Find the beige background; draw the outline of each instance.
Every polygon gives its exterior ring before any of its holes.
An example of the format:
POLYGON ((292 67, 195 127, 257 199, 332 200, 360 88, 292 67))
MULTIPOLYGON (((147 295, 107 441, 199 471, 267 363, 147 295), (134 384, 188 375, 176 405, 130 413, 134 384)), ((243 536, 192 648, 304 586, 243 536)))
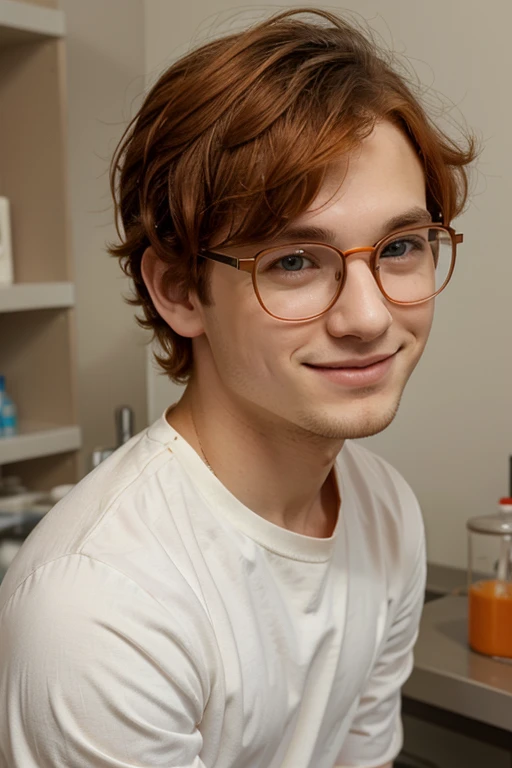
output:
MULTIPOLYGON (((459 120, 461 113, 485 145, 474 178, 474 196, 466 214, 455 223, 466 236, 453 282, 437 304, 437 316, 428 349, 409 385, 396 421, 385 433, 363 442, 390 460, 408 479, 420 499, 426 523, 429 560, 460 567, 466 564, 465 522, 468 517, 493 511, 497 499, 508 492, 508 456, 512 451, 512 335, 511 310, 512 260, 509 246, 512 157, 509 134, 512 118, 509 79, 512 63, 509 32, 512 22, 512 5, 495 0, 484 4, 471 0, 354 0, 337 7, 359 12, 388 46, 410 58, 421 81, 454 102, 452 116, 459 120)), ((145 60, 149 81, 193 44, 244 23, 233 3, 220 0, 195 0, 186 4, 164 0, 145 0, 145 60)), ((150 420, 156 417, 180 392, 148 368, 148 403, 150 420)), ((271 2, 258 8, 261 16, 284 6, 271 2)), ((256 6, 238 1, 236 8, 256 6)))
POLYGON ((67 37, 68 123, 68 153, 72 246, 75 260, 79 415, 84 435, 84 470, 89 469, 92 449, 98 445, 109 446, 114 444, 114 408, 125 403, 135 410, 136 428, 141 430, 147 423, 146 379, 144 335, 133 321, 133 309, 123 302, 122 294, 128 292, 128 284, 115 260, 106 254, 105 243, 114 239, 113 213, 109 195, 108 164, 116 143, 129 118, 134 112, 144 85, 144 10, 142 0, 61 0, 60 5, 66 16, 67 37))

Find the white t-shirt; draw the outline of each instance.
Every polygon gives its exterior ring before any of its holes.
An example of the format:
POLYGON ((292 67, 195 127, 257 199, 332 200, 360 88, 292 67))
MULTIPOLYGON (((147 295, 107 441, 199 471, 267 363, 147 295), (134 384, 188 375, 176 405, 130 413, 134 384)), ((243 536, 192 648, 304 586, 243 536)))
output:
POLYGON ((343 504, 333 537, 317 540, 273 525, 240 503, 215 477, 188 443, 166 422, 165 415, 83 479, 37 526, 9 570, 0 589, 0 768, 328 768, 338 765, 372 767, 391 761, 401 749, 400 688, 411 671, 413 647, 422 606, 425 577, 424 533, 418 504, 408 485, 391 466, 358 444, 346 442, 335 465, 343 504))

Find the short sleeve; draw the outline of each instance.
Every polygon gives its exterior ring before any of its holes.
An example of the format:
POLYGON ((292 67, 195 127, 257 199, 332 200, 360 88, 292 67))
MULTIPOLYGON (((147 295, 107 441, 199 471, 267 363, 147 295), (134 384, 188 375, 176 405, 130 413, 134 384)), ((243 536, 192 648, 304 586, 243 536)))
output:
POLYGON ((73 554, 57 559, 38 568, 18 588, 5 605, 0 616, 0 768, 174 768, 202 768, 202 737, 197 727, 210 692, 208 665, 199 641, 193 639, 193 628, 185 623, 192 608, 178 605, 173 622, 162 605, 134 582, 110 566, 83 555, 73 554))
POLYGON ((368 681, 361 695, 356 713, 336 765, 343 768, 376 768, 394 760, 402 748, 403 738, 401 716, 401 689, 411 673, 413 666, 413 648, 416 641, 424 600, 426 577, 426 559, 424 529, 421 523, 421 536, 409 571, 405 579, 402 597, 395 610, 393 618, 368 681))

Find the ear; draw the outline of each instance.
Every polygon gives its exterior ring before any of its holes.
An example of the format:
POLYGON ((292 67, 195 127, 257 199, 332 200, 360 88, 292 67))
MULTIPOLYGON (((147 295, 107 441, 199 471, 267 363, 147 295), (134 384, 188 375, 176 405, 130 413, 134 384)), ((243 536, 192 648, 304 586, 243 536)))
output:
POLYGON ((141 266, 142 276, 157 312, 174 331, 185 338, 194 338, 204 333, 204 329, 200 302, 195 294, 183 295, 178 288, 171 285, 166 287, 163 280, 167 265, 157 256, 152 247, 148 247, 143 255, 141 266))

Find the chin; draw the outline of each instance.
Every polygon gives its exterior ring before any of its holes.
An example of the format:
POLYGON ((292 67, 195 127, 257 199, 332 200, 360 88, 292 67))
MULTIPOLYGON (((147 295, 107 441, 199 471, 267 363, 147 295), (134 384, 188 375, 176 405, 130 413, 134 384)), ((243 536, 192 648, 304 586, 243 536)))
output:
POLYGON ((400 402, 400 397, 391 402, 371 404, 367 402, 354 403, 352 408, 347 404, 344 409, 345 413, 341 413, 338 407, 334 413, 301 413, 300 418, 300 426, 310 433, 318 437, 337 440, 358 439, 372 436, 379 433, 388 427, 396 416, 400 402))

